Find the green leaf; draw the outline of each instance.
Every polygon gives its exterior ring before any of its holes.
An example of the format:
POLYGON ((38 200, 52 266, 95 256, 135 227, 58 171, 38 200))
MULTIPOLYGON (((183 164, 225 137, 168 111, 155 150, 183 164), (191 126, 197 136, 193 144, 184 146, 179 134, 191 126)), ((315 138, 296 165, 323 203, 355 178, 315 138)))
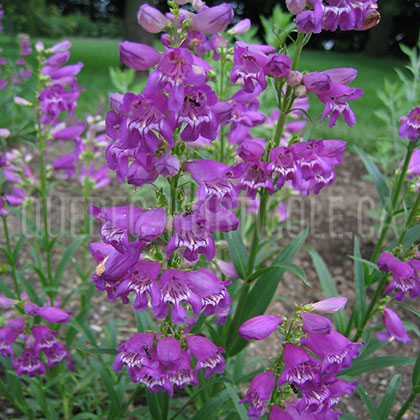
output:
POLYGON ((136 311, 135 314, 136 321, 137 327, 138 332, 152 331, 156 331, 157 330, 156 325, 153 321, 150 316, 147 312, 140 312, 136 311))
POLYGON ((5 296, 12 299, 16 299, 17 297, 14 293, 12 289, 3 282, 4 281, 0 279, 0 289, 5 296))
POLYGON ((364 373, 381 369, 392 366, 405 366, 414 364, 414 359, 409 357, 403 356, 381 356, 361 361, 355 360, 350 368, 344 370, 336 376, 344 376, 356 377, 364 373))
POLYGON ((350 414, 344 413, 346 414, 342 414, 344 415, 340 417, 340 420, 358 420, 358 418, 350 414))
POLYGON ((354 254, 355 258, 354 263, 354 277, 355 285, 356 301, 354 306, 355 316, 355 323, 357 327, 360 327, 366 312, 366 291, 364 271, 363 267, 363 263, 359 260, 361 256, 359 245, 357 237, 354 237, 354 254))
MULTIPOLYGON (((418 224, 408 230, 402 242, 402 245, 407 248, 411 246, 415 242, 419 241, 420 237, 420 224, 418 224)), ((397 246, 399 242, 399 238, 397 238, 386 247, 387 250, 391 250, 397 246)))
POLYGON ((387 420, 389 416, 401 384, 401 375, 397 373, 392 379, 378 407, 378 418, 381 420, 387 420))
POLYGON ((40 299, 29 281, 27 279, 19 270, 16 270, 15 272, 19 283, 30 298, 31 302, 41 305, 40 299))
POLYGON ((174 420, 183 412, 186 407, 188 407, 201 392, 208 387, 213 385, 217 383, 232 383, 232 380, 229 378, 221 376, 222 377, 219 377, 209 381, 196 392, 170 419, 170 420, 174 420))
MULTIPOLYGON (((241 315, 238 326, 231 325, 229 334, 233 339, 229 349, 225 349, 229 352, 229 356, 233 356, 238 353, 246 346, 248 342, 244 340, 237 334, 237 330, 244 321, 253 317, 264 313, 275 295, 279 283, 286 270, 282 268, 271 271, 264 274, 256 281, 246 299, 244 307, 245 309, 241 315)), ((304 242, 309 231, 306 229, 294 238, 280 253, 273 262, 273 265, 288 263, 292 260, 295 255, 304 242)))
POLYGON ((111 415, 113 412, 115 417, 109 416, 112 418, 117 418, 116 414, 120 411, 119 410, 123 403, 120 399, 118 395, 115 390, 115 385, 110 374, 112 374, 111 370, 105 368, 102 363, 99 362, 93 358, 91 358, 91 362, 95 368, 96 371, 99 372, 103 384, 108 394, 111 404, 111 415))
POLYGON ((241 420, 248 420, 247 412, 244 406, 239 404, 239 398, 236 391, 235 390, 230 384, 226 383, 224 384, 227 390, 235 408, 241 420))
POLYGON ((105 347, 92 348, 80 347, 76 347, 77 350, 84 352, 95 354, 106 354, 113 355, 115 356, 118 352, 115 348, 105 347))
POLYGON ((239 278, 244 279, 246 278, 247 269, 248 261, 248 253, 238 230, 236 230, 226 235, 227 240, 228 242, 229 250, 232 260, 234 266, 239 278))
POLYGON ((85 412, 84 413, 80 413, 74 416, 72 416, 72 420, 77 420, 92 419, 96 419, 98 418, 97 415, 91 414, 93 413, 85 412))
MULTIPOLYGON (((324 261, 317 251, 313 249, 307 249, 311 257, 317 273, 320 284, 327 298, 336 297, 340 296, 336 287, 333 279, 324 261)), ((345 331, 347 322, 345 314, 342 310, 333 314, 334 322, 337 327, 337 330, 342 333, 345 331)))
MULTIPOLYGON (((195 413, 195 415, 188 420, 201 420, 213 417, 223 404, 230 396, 229 391, 226 389, 220 392, 207 401, 201 409, 195 413)), ((155 420, 160 420, 159 418, 155 420)))
POLYGON ((380 200, 383 207, 386 208, 389 202, 390 194, 384 178, 382 174, 374 163, 368 155, 361 149, 354 145, 354 150, 358 153, 362 160, 365 166, 372 178, 374 183, 380 200))
POLYGON ((408 310, 414 314, 418 317, 420 318, 420 311, 417 309, 409 305, 402 302, 395 301, 392 303, 396 303, 399 306, 404 308, 408 310))
POLYGON ((263 268, 258 270, 249 277, 248 280, 249 281, 255 280, 263 274, 273 270, 282 269, 290 271, 298 277, 307 287, 311 287, 309 283, 308 283, 306 279, 306 275, 303 269, 295 264, 289 263, 278 263, 278 264, 263 268))
POLYGON ((68 263, 72 257, 75 251, 81 244, 84 240, 84 238, 78 238, 67 248, 62 257, 56 269, 53 282, 54 282, 54 286, 58 288, 61 282, 62 276, 66 268, 68 263))
POLYGON ((360 397, 366 406, 368 410, 370 417, 371 420, 382 420, 380 419, 379 419, 377 414, 377 410, 372 400, 366 392, 363 386, 359 383, 356 387, 356 389, 358 392, 360 397))
POLYGON ((412 382, 413 388, 416 387, 418 387, 420 384, 420 352, 418 352, 418 353, 413 370, 412 377, 412 382))
POLYGON ((364 333, 363 338, 363 342, 365 342, 365 345, 361 347, 361 352, 358 358, 357 357, 357 361, 360 361, 365 359, 375 352, 388 344, 388 342, 386 341, 379 341, 376 337, 375 333, 373 331, 369 330, 364 333))
POLYGON ((13 251, 13 257, 15 261, 17 260, 21 249, 24 243, 25 243, 26 237, 24 234, 21 234, 19 240, 16 245, 13 251))

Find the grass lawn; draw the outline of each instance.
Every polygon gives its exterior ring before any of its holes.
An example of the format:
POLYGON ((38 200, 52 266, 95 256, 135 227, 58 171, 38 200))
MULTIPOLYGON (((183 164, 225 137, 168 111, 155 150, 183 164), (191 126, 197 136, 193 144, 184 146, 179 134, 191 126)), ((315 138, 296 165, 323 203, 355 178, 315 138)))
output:
MULTIPOLYGON (((350 104, 356 115, 357 123, 351 130, 343 121, 341 116, 334 129, 329 129, 326 122, 317 125, 312 129, 311 138, 333 138, 342 139, 361 146, 368 151, 372 150, 373 143, 382 140, 387 134, 380 122, 373 114, 373 110, 383 106, 377 96, 377 91, 382 88, 385 78, 396 79, 396 75, 393 69, 405 65, 403 61, 392 58, 377 59, 359 54, 349 54, 308 50, 303 52, 300 68, 312 71, 318 71, 336 67, 353 67, 359 70, 358 76, 351 86, 363 88, 364 93, 363 97, 350 104)), ((78 77, 80 86, 84 86, 85 90, 80 97, 77 113, 80 117, 87 113, 94 113, 100 104, 106 107, 108 94, 114 90, 109 74, 109 66, 119 66, 118 53, 119 40, 70 38, 72 45, 70 63, 83 62, 84 66, 78 77)), ((17 52, 6 36, 0 36, 0 45, 3 49, 2 57, 17 57, 17 52)), ((314 119, 322 112, 323 106, 314 95, 311 95, 311 115, 314 119)), ((51 46, 59 40, 42 40, 46 46, 51 46)))

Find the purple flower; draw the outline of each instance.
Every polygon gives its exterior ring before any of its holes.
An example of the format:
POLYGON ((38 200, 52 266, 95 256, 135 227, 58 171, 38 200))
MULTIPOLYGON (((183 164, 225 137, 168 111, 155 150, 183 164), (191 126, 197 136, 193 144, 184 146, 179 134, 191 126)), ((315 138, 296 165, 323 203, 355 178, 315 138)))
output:
POLYGON ((79 138, 86 128, 86 124, 78 124, 76 125, 68 126, 64 128, 57 131, 53 130, 52 135, 53 139, 68 140, 75 140, 79 138))
POLYGON ((325 92, 329 90, 331 86, 332 82, 330 77, 324 72, 311 72, 313 73, 308 73, 303 76, 303 81, 305 86, 308 91, 317 94, 317 95, 325 92))
POLYGON ((328 334, 332 331, 333 327, 332 323, 329 319, 322 316, 310 313, 305 312, 301 312, 301 317, 303 321, 303 328, 302 326, 303 331, 309 334, 313 334, 324 335, 328 334))
POLYGON ((399 136, 402 138, 408 137, 410 141, 414 141, 418 138, 419 134, 420 124, 420 107, 415 107, 417 108, 412 109, 408 115, 408 116, 403 118, 399 131, 399 136))
POLYGON ((133 368, 135 366, 141 366, 142 360, 144 358, 148 358, 149 354, 154 342, 155 337, 155 333, 149 332, 144 333, 138 333, 131 337, 127 342, 123 344, 118 347, 118 353, 114 360, 113 369, 117 372, 121 370, 124 365, 127 365, 129 369, 133 368))
POLYGON ((232 83, 239 82, 245 92, 257 95, 266 88, 267 84, 265 77, 264 68, 267 64, 268 58, 260 49, 241 41, 236 41, 234 48, 234 65, 231 72, 231 79, 232 83))
POLYGON ((47 52, 54 53, 58 53, 66 51, 71 48, 71 42, 67 40, 65 40, 61 42, 56 44, 52 47, 47 50, 47 52))
POLYGON ((194 386, 198 386, 198 379, 196 371, 191 368, 191 358, 188 353, 182 350, 181 355, 177 361, 173 365, 168 367, 165 372, 167 380, 175 387, 178 388, 183 389, 186 383, 190 383, 194 386))
POLYGON ((180 167, 180 161, 176 156, 172 155, 163 155, 156 158, 154 162, 155 167, 157 172, 166 178, 172 177, 176 175, 179 171, 180 167))
POLYGON ((270 150, 270 162, 267 168, 270 173, 274 173, 277 177, 277 188, 279 189, 283 187, 286 181, 290 180, 295 188, 298 188, 301 183, 302 177, 302 172, 298 162, 298 158, 292 148, 284 147, 278 147, 270 150))
POLYGON ((158 33, 164 30, 168 23, 167 18, 157 9, 147 4, 140 5, 137 15, 137 20, 140 26, 142 26, 147 32, 154 33, 158 33))
POLYGON ((407 334, 403 324, 400 318, 395 312, 390 309, 385 307, 383 314, 383 322, 387 332, 378 332, 377 335, 378 340, 383 341, 395 338, 395 339, 404 343, 409 343, 411 340, 407 334))
POLYGON ((161 54, 154 48, 144 44, 136 43, 128 41, 125 41, 119 44, 119 60, 128 67, 132 68, 136 70, 148 70, 159 62, 161 54))
POLYGON ((297 14, 296 19, 296 26, 299 31, 305 33, 320 33, 322 29, 323 8, 320 1, 315 0, 314 5, 314 10, 304 10, 297 14))
POLYGON ((287 55, 283 54, 275 54, 270 56, 265 66, 264 67, 264 71, 266 75, 272 77, 277 80, 281 79, 283 77, 287 76, 291 69, 292 64, 292 60, 287 55))
POLYGON ((268 164, 265 162, 256 161, 258 162, 250 162, 242 165, 243 171, 242 175, 238 178, 237 187, 241 190, 247 190, 247 196, 252 199, 255 199, 257 192, 258 188, 263 188, 269 191, 270 194, 273 194, 274 190, 274 185, 272 180, 269 176, 268 164))
POLYGON ((180 135, 181 139, 187 142, 197 140, 198 136, 200 135, 211 140, 215 139, 217 135, 218 125, 216 117, 210 107, 217 103, 217 98, 215 94, 208 85, 203 85, 199 86, 187 86, 184 91, 185 96, 183 105, 176 115, 177 126, 181 126, 183 123, 187 123, 180 135))
POLYGON ((54 336, 58 332, 53 331, 46 327, 42 326, 36 326, 32 328, 32 333, 36 341, 34 349, 35 355, 39 358, 40 351, 43 351, 48 356, 47 366, 48 370, 51 366, 54 366, 61 362, 64 358, 69 359, 68 353, 64 344, 60 343, 56 340, 54 336))
POLYGON ((136 311, 143 311, 147 309, 148 303, 147 292, 150 296, 152 308, 159 305, 161 301, 161 293, 160 288, 157 282, 161 269, 161 266, 159 262, 146 260, 142 260, 135 264, 132 268, 129 276, 125 278, 117 287, 115 293, 115 297, 121 297, 125 301, 127 295, 132 291, 136 293, 136 297, 134 301, 133 306, 136 311))
POLYGON ((14 318, 9 320, 8 325, 0 329, 0 353, 5 359, 8 353, 13 356, 13 344, 18 337, 22 333, 25 326, 25 318, 20 317, 18 318, 14 318))
POLYGON ((264 339, 273 333, 284 320, 281 316, 261 315, 252 318, 243 323, 240 327, 238 331, 239 336, 246 340, 260 340, 264 339))
POLYGON ((156 348, 156 352, 159 362, 166 366, 170 366, 176 363, 180 358, 182 354, 181 344, 173 337, 166 336, 168 337, 163 337, 158 340, 156 348))
POLYGON ((27 349, 18 357, 12 360, 12 365, 13 369, 15 369, 19 377, 25 374, 30 377, 34 377, 40 374, 45 374, 46 370, 40 359, 36 356, 33 349, 27 349))
POLYGON ((8 203, 11 206, 16 207, 21 205, 26 197, 27 197, 27 193, 24 189, 16 187, 13 187, 11 194, 4 194, 3 197, 8 203))
POLYGON ((186 340, 188 347, 188 351, 197 359, 196 372, 202 369, 206 369, 205 374, 206 379, 210 377, 214 373, 222 374, 225 369, 225 360, 221 354, 226 351, 222 348, 217 346, 204 336, 186 336, 186 340))
POLYGON ((241 404, 246 402, 250 402, 250 406, 248 412, 248 417, 251 419, 258 419, 262 416, 264 412, 268 412, 268 409, 266 405, 267 402, 270 398, 275 385, 275 378, 272 370, 267 370, 254 377, 247 392, 246 397, 238 402, 241 404))
POLYGON ((227 25, 231 23, 234 15, 233 9, 231 4, 227 3, 223 3, 219 5, 212 7, 202 7, 197 14, 193 15, 190 21, 191 26, 196 30, 203 33, 208 34, 212 34, 223 31, 227 25))
POLYGON ((318 356, 323 358, 321 370, 323 372, 334 375, 346 368, 350 367, 353 359, 357 358, 360 352, 360 347, 364 343, 354 343, 339 333, 333 330, 330 334, 324 335, 317 335, 309 334, 309 337, 305 337, 301 339, 301 343, 318 356))
POLYGON ((13 307, 16 303, 17 301, 14 299, 12 299, 2 295, 0 295, 0 308, 8 308, 13 307))
MULTIPOLYGON (((384 291, 385 295, 391 293, 391 291, 396 290, 395 299, 399 301, 404 301, 405 295, 408 291, 410 297, 413 298, 420 296, 420 280, 417 276, 412 266, 407 262, 400 261, 394 257, 394 261, 391 260, 388 267, 392 273, 392 280, 384 291)), ((384 256, 380 262, 378 258, 378 267, 381 263, 382 268, 384 256)), ((389 253, 383 253, 387 256, 389 253)))
POLYGON ((209 262, 215 257, 216 248, 214 240, 210 234, 210 228, 205 218, 197 211, 190 213, 181 213, 175 216, 174 223, 175 234, 172 237, 168 243, 166 249, 166 255, 168 259, 176 249, 185 247, 184 256, 188 261, 196 261, 198 258, 198 254, 204 254, 209 262))
POLYGON ((55 54, 50 57, 46 60, 44 64, 48 66, 55 67, 59 67, 65 64, 66 64, 70 57, 70 52, 68 51, 63 51, 55 54))
POLYGON ((284 360, 285 368, 279 378, 277 383, 279 387, 284 383, 289 382, 299 387, 310 381, 314 381, 318 380, 319 374, 319 363, 311 358, 303 348, 290 343, 285 343, 284 348, 284 360))
POLYGON ((184 162, 184 166, 194 179, 200 186, 198 194, 198 205, 200 205, 209 198, 216 198, 217 203, 221 203, 231 209, 236 207, 238 202, 238 194, 233 184, 229 179, 235 176, 231 167, 223 163, 206 159, 202 159, 189 162, 184 162))
POLYGON ((334 126, 339 116, 343 115, 345 122, 350 126, 354 126, 356 119, 347 101, 356 99, 362 96, 363 90, 349 87, 343 84, 333 83, 328 91, 318 95, 319 98, 325 105, 322 117, 321 122, 329 115, 329 126, 330 128, 334 126))

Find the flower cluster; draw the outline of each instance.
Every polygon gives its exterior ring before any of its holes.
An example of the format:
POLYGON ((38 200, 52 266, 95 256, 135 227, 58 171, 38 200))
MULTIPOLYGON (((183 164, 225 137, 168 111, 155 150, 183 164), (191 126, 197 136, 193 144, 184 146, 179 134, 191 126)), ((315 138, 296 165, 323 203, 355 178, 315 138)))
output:
POLYGON ((307 418, 312 419, 338 419, 339 413, 333 410, 342 395, 353 392, 356 385, 336 377, 344 369, 350 367, 352 360, 359 356, 361 343, 354 343, 333 329, 332 322, 326 317, 308 312, 315 310, 322 313, 331 313, 342 309, 346 302, 347 298, 330 298, 302 308, 287 326, 282 317, 264 315, 252 318, 244 323, 239 330, 239 335, 246 340, 255 339, 260 340, 269 336, 281 324, 286 334, 286 339, 282 353, 276 360, 273 367, 259 374, 253 379, 245 397, 240 403, 250 402, 248 417, 256 420, 269 410, 267 406, 268 401, 271 409, 270 420, 307 418), (291 334, 291 330, 294 322, 298 322, 299 327, 291 334))
POLYGON ((16 207, 20 206, 28 195, 27 190, 33 185, 35 180, 28 163, 34 158, 32 154, 23 150, 13 149, 0 155, 0 169, 3 175, 0 182, 0 216, 6 216, 9 211, 5 204, 7 203, 9 206, 16 207))
MULTIPOLYGON (((404 261, 399 259, 389 252, 385 252, 380 255, 377 262, 380 271, 386 273, 391 272, 392 278, 385 290, 384 293, 388 295, 395 291, 394 298, 398 301, 404 301, 407 293, 411 299, 420 296, 420 251, 413 252, 412 258, 408 258, 404 261)), ((393 339, 406 343, 411 342, 407 334, 404 326, 400 318, 395 312, 385 306, 383 309, 383 322, 386 331, 377 332, 377 338, 382 341, 393 339)))
POLYGON ((133 382, 143 383, 152 392, 162 392, 167 391, 172 398, 175 388, 183 389, 186 384, 198 385, 197 372, 205 368, 205 377, 209 378, 213 373, 223 373, 225 368, 225 362, 222 355, 224 349, 216 346, 204 336, 198 335, 185 335, 177 339, 171 336, 164 336, 150 332, 136 334, 118 348, 118 354, 114 361, 114 370, 120 371, 124 365, 128 367, 128 373, 133 382))
MULTIPOLYGON (((6 77, 0 78, 0 90, 2 90, 11 83, 11 86, 16 86, 20 84, 22 80, 26 81, 30 79, 32 75, 32 69, 24 57, 31 55, 32 51, 29 35, 22 33, 18 34, 20 50, 19 48, 20 55, 15 62, 16 66, 12 64, 4 57, 0 57, 0 73, 5 73, 6 77)), ((3 10, 0 3, 0 21, 3 17, 3 10)), ((0 33, 2 30, 2 25, 0 22, 0 33)), ((0 53, 3 51, 0 47, 0 53)))
POLYGON ((380 20, 380 16, 376 0, 346 0, 337 2, 333 0, 286 0, 286 4, 288 9, 291 13, 296 15, 296 25, 299 31, 306 33, 319 33, 323 30, 334 31, 338 29, 345 31, 350 30, 366 30, 371 28, 378 24, 380 20))
POLYGON ((71 314, 57 307, 40 306, 25 299, 18 301, 8 298, 4 296, 0 296, 0 307, 5 308, 20 308, 19 315, 23 311, 25 316, 21 316, 12 318, 12 314, 9 310, 8 315, 7 325, 0 329, 0 353, 5 359, 10 355, 12 359, 12 366, 16 371, 18 376, 25 375, 32 377, 45 373, 46 371, 44 359, 46 358, 47 369, 57 365, 65 358, 69 369, 71 366, 71 360, 65 345, 56 339, 57 332, 45 326, 39 324, 37 321, 37 316, 50 323, 68 323, 71 314), (14 351, 13 345, 20 337, 24 350, 17 356, 14 351))

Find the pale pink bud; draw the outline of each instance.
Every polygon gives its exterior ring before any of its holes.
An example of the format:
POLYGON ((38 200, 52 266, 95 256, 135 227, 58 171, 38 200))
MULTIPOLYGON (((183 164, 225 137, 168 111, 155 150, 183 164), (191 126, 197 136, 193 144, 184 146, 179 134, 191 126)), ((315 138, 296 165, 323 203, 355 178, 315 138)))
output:
POLYGON ((191 5, 192 3, 192 5, 195 10, 199 10, 204 4, 205 3, 201 0, 192 0, 191 5))
POLYGON ((175 2, 179 5, 184 5, 190 2, 190 0, 175 0, 175 2))
POLYGON ((23 98, 19 96, 15 96, 14 99, 14 101, 17 105, 22 106, 31 106, 32 104, 30 102, 23 98))
POLYGON ((251 23, 250 19, 247 18, 240 21, 234 26, 230 29, 229 29, 228 33, 231 35, 240 35, 245 33, 250 29, 251 23))
POLYGON ((153 33, 158 33, 164 30, 168 23, 168 19, 157 9, 147 4, 143 4, 139 9, 137 15, 137 20, 140 25, 148 32, 153 33))
POLYGON ((288 85, 293 87, 301 84, 303 79, 303 76, 301 72, 295 70, 291 70, 287 76, 286 74, 285 80, 288 85))
POLYGON ((304 10, 306 5, 306 0, 286 0, 286 6, 289 12, 295 15, 296 15, 304 10))
POLYGON ((44 50, 45 48, 43 43, 40 41, 39 41, 35 43, 35 48, 37 52, 45 51, 44 50))
POLYGON ((308 305, 312 310, 323 313, 333 313, 343 309, 346 306, 347 302, 347 298, 345 297, 334 297, 332 298, 328 298, 308 305))
POLYGON ((2 138, 6 138, 10 136, 10 131, 8 129, 4 128, 0 128, 0 137, 2 138))
POLYGON ((308 92, 305 86, 303 85, 299 85, 294 88, 294 93, 296 97, 301 98, 306 97, 308 94, 308 92))
POLYGON ((233 264, 230 263, 222 260, 218 260, 217 263, 217 264, 222 273, 229 278, 238 279, 238 275, 233 265, 233 264))

